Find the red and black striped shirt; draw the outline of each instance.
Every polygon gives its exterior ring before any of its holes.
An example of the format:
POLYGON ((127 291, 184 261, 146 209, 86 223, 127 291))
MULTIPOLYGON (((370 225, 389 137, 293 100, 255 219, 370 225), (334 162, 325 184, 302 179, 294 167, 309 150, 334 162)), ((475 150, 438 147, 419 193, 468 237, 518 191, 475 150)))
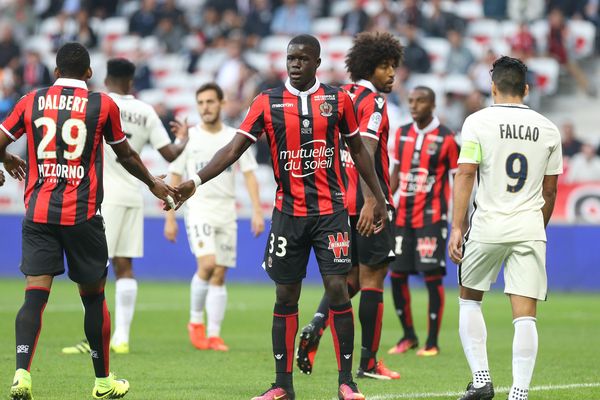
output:
MULTIPOLYGON (((378 141, 374 156, 374 163, 376 174, 385 197, 390 205, 393 204, 390 187, 389 166, 389 157, 387 147, 389 132, 389 121, 387 113, 387 105, 383 96, 379 95, 371 82, 364 80, 352 84, 348 84, 343 87, 350 95, 353 100, 354 106, 358 121, 361 137, 378 141)), ((348 181, 347 190, 347 202, 349 215, 358 215, 363 205, 364 201, 359 179, 359 175, 349 151, 344 145, 342 149, 342 159, 348 181)))
POLYGON ((436 223, 446 218, 450 193, 450 175, 457 167, 459 148, 456 142, 454 133, 448 128, 440 124, 436 117, 425 129, 421 130, 413 123, 403 126, 399 130, 396 138, 393 162, 399 164, 399 199, 396 209, 396 226, 419 228, 436 223))
POLYGON ((238 131, 254 142, 265 131, 270 148, 275 180, 277 184, 275 207, 283 213, 295 216, 314 216, 331 214, 345 209, 345 176, 340 155, 340 136, 349 137, 358 133, 358 127, 354 110, 350 96, 342 89, 322 84, 317 80, 314 86, 305 92, 301 92, 292 87, 288 80, 285 86, 265 91, 256 97, 238 131))
POLYGON ((0 124, 0 129, 13 140, 19 139, 23 134, 27 134, 27 168, 24 197, 26 212, 26 219, 38 223, 73 225, 84 222, 93 217, 100 209, 103 197, 103 137, 110 145, 126 140, 121 127, 119 109, 113 100, 106 94, 88 91, 85 82, 79 80, 60 78, 53 86, 33 91, 21 98, 9 116, 0 124))

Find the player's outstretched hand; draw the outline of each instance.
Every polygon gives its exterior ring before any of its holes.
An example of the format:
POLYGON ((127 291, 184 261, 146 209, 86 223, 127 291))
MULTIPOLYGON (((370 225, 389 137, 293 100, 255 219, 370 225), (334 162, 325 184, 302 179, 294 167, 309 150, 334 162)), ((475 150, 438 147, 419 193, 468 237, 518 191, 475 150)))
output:
POLYGON ((264 231, 265 227, 264 219, 261 211, 260 210, 256 210, 255 212, 254 210, 251 220, 251 230, 254 236, 257 237, 264 231))
POLYGON ((363 206, 360 213, 359 219, 357 223, 357 230, 360 235, 367 237, 371 235, 374 229, 375 213, 376 202, 373 196, 366 196, 364 202, 363 206))
POLYGON ((178 193, 177 196, 177 203, 175 209, 176 210, 180 208, 182 204, 194 194, 196 190, 195 182, 191 180, 187 180, 179 185, 176 189, 178 193))
POLYGON ((176 120, 169 122, 170 128, 171 131, 176 138, 183 141, 187 139, 188 137, 188 131, 189 127, 187 123, 187 118, 186 118, 182 121, 176 120))
POLYGON ((0 188, 5 182, 5 177, 3 171, 0 170, 0 188))
POLYGON ((462 247, 463 243, 462 233, 460 229, 452 229, 450 236, 448 245, 448 249, 449 255, 451 259, 455 264, 459 264, 462 261, 463 255, 462 247))
POLYGON ((11 177, 20 181, 24 179, 26 175, 26 162, 19 157, 13 154, 7 153, 4 162, 4 167, 11 177))
POLYGON ((167 218, 165 222, 164 233, 165 238, 169 241, 175 243, 176 241, 177 236, 178 232, 178 226, 176 221, 175 218, 171 219, 167 218))
POLYGON ((169 210, 175 207, 175 200, 177 197, 177 190, 166 184, 163 180, 167 175, 162 175, 154 177, 153 184, 149 188, 154 195, 156 197, 164 201, 164 210, 169 210))

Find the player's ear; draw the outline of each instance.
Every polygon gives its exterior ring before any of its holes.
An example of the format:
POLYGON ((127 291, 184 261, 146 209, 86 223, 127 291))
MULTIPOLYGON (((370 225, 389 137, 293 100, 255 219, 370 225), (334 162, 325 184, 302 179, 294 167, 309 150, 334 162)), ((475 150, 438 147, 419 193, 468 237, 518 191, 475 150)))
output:
POLYGON ((529 93, 529 85, 527 84, 526 83, 523 97, 527 97, 529 93))
POLYGON ((55 79, 61 78, 60 77, 60 73, 58 67, 55 67, 54 71, 54 75, 55 79))
POLYGON ((492 97, 498 96, 497 95, 497 89, 495 84, 496 83, 492 81, 491 86, 491 91, 492 97))
POLYGON ((321 57, 317 58, 316 64, 316 68, 320 68, 319 67, 321 64, 321 58, 319 58, 321 57))
POLYGON ((86 72, 84 76, 84 80, 86 80, 86 81, 90 79, 93 75, 93 73, 91 67, 89 67, 86 72))

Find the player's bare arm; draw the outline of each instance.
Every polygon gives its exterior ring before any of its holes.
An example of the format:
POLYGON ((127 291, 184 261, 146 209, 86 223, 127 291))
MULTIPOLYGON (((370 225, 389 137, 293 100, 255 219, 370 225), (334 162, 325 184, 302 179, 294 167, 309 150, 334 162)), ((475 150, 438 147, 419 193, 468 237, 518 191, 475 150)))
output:
POLYGON ((143 163, 138 153, 131 148, 128 141, 125 140, 119 143, 111 145, 111 146, 118 158, 119 163, 132 175, 147 185, 151 192, 158 198, 166 202, 165 209, 167 210, 174 205, 170 203, 176 198, 176 193, 177 191, 163 181, 161 177, 156 177, 152 176, 143 163))
POLYGON ((353 159, 360 175, 365 181, 371 193, 364 193, 365 201, 365 205, 369 195, 374 196, 376 202, 373 207, 374 209, 373 217, 377 226, 369 225, 361 225, 360 219, 357 225, 357 229, 361 235, 368 236, 373 232, 377 233, 381 231, 385 225, 386 221, 387 209, 385 199, 377 178, 371 156, 364 145, 360 135, 355 135, 344 138, 350 150, 353 159))
MULTIPOLYGON (((375 220, 374 216, 374 212, 376 201, 374 195, 361 175, 359 175, 359 180, 362 192, 364 196, 364 204, 360 211, 359 219, 357 225, 360 226, 372 226, 375 220)), ((374 164, 374 155, 376 151, 378 143, 376 140, 366 137, 361 137, 363 145, 370 157, 371 162, 374 164)))
POLYGON ((399 175, 400 167, 398 163, 395 163, 393 167, 392 171, 390 174, 390 188, 393 195, 398 190, 399 184, 399 175))
POLYGON ((259 189, 258 182, 256 176, 253 171, 248 171, 244 173, 245 182, 251 201, 253 210, 251 220, 251 230, 255 237, 259 236, 263 232, 265 227, 263 214, 262 209, 260 202, 259 189))
MULTIPOLYGON (((242 135, 238 134, 225 146, 217 152, 205 167, 197 173, 200 183, 204 183, 214 178, 239 159, 252 143, 251 141, 242 135)), ((197 186, 194 180, 191 179, 177 186, 178 196, 177 209, 189 198, 194 194, 197 186)))
MULTIPOLYGON (((174 210, 168 210, 166 213, 165 218, 164 235, 167 240, 171 242, 175 243, 177 238, 178 232, 178 227, 174 210)), ((182 180, 182 176, 177 174, 171 173, 169 176, 169 181, 171 186, 175 187, 181 184, 182 180)))
POLYGON ((182 153, 186 146, 189 138, 188 133, 189 127, 187 123, 187 119, 181 121, 176 120, 169 123, 171 132, 175 135, 176 139, 177 139, 175 143, 172 143, 159 149, 158 150, 162 157, 168 162, 172 162, 182 153))
POLYGON ((459 263, 462 259, 462 250, 463 230, 464 220, 467 213, 469 200, 470 198, 479 164, 460 164, 454 180, 453 195, 453 206, 451 232, 448 247, 450 257, 454 263, 459 263))
MULTIPOLYGON (((13 154, 6 151, 6 149, 10 143, 13 143, 8 136, 0 133, 0 161, 4 163, 4 167, 11 177, 18 180, 22 180, 25 178, 25 174, 26 162, 19 157, 13 154)), ((2 176, 2 185, 4 182, 4 176, 2 176)))
POLYGON ((547 226, 553 212, 556 197, 557 193, 557 189, 558 175, 545 175, 542 184, 542 195, 544 199, 545 203, 542 209, 544 220, 544 226, 547 226))

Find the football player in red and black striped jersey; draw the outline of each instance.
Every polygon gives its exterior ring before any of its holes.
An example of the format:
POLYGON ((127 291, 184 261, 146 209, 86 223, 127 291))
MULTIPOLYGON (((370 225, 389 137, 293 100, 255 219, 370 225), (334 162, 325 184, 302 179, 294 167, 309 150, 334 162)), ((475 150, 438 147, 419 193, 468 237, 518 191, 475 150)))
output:
POLYGON ((419 273, 423 273, 429 296, 428 323, 428 337, 425 346, 417 351, 418 356, 434 356, 439 353, 438 338, 444 307, 444 290, 442 279, 446 273, 445 262, 445 252, 447 232, 447 217, 451 178, 457 167, 459 148, 453 132, 439 121, 433 114, 435 107, 435 93, 428 87, 418 86, 409 93, 409 108, 414 122, 401 127, 397 134, 393 159, 394 167, 391 175, 392 191, 399 190, 399 199, 396 208, 396 259, 391 265, 392 291, 396 310, 405 334, 388 353, 399 354, 418 347, 418 340, 413 326, 407 275, 419 273))
MULTIPOLYGON (((362 326, 361 357, 357 376, 382 380, 399 379, 401 375, 388 369, 381 360, 377 361, 376 356, 380 343, 383 313, 383 288, 389 262, 394 259, 393 204, 390 187, 389 162, 387 147, 389 132, 389 123, 386 100, 383 94, 391 92, 396 70, 402 58, 402 46, 394 36, 388 33, 376 33, 366 32, 358 35, 346 58, 346 66, 353 82, 343 87, 352 97, 359 124, 360 134, 365 145, 372 157, 379 182, 388 204, 389 226, 379 234, 368 236, 360 235, 355 227, 360 215, 371 207, 369 199, 363 196, 364 181, 360 179, 354 163, 347 150, 343 148, 342 159, 348 179, 347 192, 347 204, 352 228, 351 237, 352 262, 353 267, 348 280, 348 289, 351 296, 360 291, 361 295, 359 310, 359 318, 362 326)), ((297 364, 302 372, 311 373, 315 354, 323 331, 327 325, 328 309, 328 298, 324 296, 311 322, 302 329, 300 343, 297 355, 297 364)))
POLYGON ((103 168, 103 140, 110 144, 127 171, 145 183, 155 196, 166 201, 176 193, 160 179, 152 176, 144 166, 138 154, 131 149, 121 128, 119 108, 110 97, 102 93, 88 91, 86 81, 91 77, 90 58, 86 49, 79 43, 67 43, 57 51, 55 75, 58 79, 53 86, 32 91, 19 100, 10 114, 0 125, 0 159, 12 177, 25 179, 25 218, 23 222, 23 249, 21 269, 27 279, 25 301, 16 318, 17 367, 14 384, 11 388, 11 398, 31 398, 31 377, 29 371, 41 328, 41 317, 47 301, 54 276, 64 273, 64 257, 66 256, 69 269, 69 277, 78 284, 85 310, 85 332, 89 342, 96 378, 94 397, 123 396, 129 389, 128 381, 115 379, 109 370, 110 318, 104 296, 104 288, 107 272, 107 247, 101 211, 103 192, 102 178, 103 168), (7 146, 24 135, 28 138, 27 162, 5 151, 7 146))
POLYGON ((267 90, 256 97, 235 138, 217 153, 207 166, 191 179, 179 186, 182 201, 192 195, 198 185, 213 178, 233 163, 261 134, 265 133, 270 146, 277 189, 271 229, 264 259, 263 267, 276 284, 276 301, 274 309, 272 334, 276 373, 276 383, 255 400, 294 399, 292 376, 296 334, 298 329, 298 301, 310 250, 314 249, 330 304, 330 318, 339 370, 339 399, 363 399, 351 377, 354 331, 352 307, 346 285, 346 276, 351 267, 348 215, 346 209, 345 177, 340 155, 340 137, 346 142, 359 172, 368 185, 365 195, 369 199, 365 213, 357 224, 360 232, 366 235, 380 232, 386 224, 387 213, 386 202, 375 172, 371 158, 361 139, 351 98, 344 90, 319 83, 315 73, 320 64, 320 43, 311 35, 299 35, 291 40, 287 49, 287 69, 289 78, 283 87, 267 90))

